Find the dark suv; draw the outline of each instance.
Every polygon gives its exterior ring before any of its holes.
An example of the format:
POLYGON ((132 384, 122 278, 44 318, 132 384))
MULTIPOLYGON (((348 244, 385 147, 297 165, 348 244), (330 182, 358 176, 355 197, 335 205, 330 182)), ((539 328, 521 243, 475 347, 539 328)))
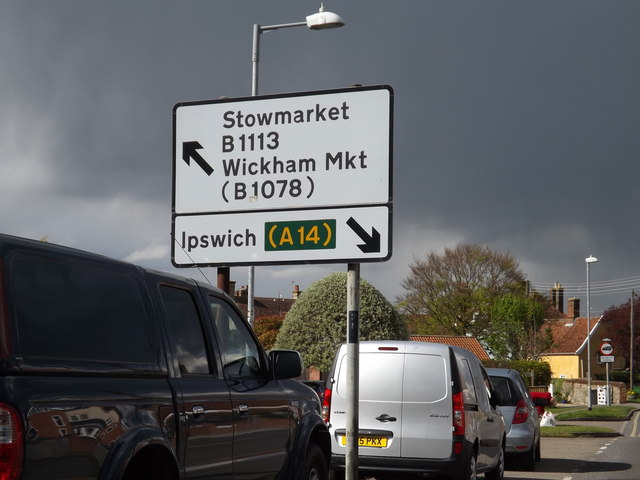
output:
POLYGON ((0 235, 0 478, 29 480, 84 479, 114 480, 241 479, 326 479, 330 447, 327 429, 321 418, 317 394, 292 378, 301 375, 300 354, 290 351, 264 352, 234 303, 222 291, 196 281, 149 270, 108 258, 50 244, 0 235))

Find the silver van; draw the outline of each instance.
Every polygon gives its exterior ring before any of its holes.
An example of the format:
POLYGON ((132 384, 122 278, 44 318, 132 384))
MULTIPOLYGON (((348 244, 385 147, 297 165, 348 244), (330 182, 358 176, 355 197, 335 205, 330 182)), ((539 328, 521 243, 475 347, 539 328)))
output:
MULTIPOLYGON (((367 341, 359 343, 359 436, 358 463, 360 471, 373 474, 431 474, 466 480, 472 480, 483 471, 487 480, 502 480, 504 472, 505 424, 493 396, 492 385, 478 358, 468 350, 443 344, 408 341, 367 341)), ((347 399, 346 344, 341 346, 334 359, 323 401, 323 416, 330 430, 332 447, 331 468, 334 479, 343 477, 345 468, 347 399)))

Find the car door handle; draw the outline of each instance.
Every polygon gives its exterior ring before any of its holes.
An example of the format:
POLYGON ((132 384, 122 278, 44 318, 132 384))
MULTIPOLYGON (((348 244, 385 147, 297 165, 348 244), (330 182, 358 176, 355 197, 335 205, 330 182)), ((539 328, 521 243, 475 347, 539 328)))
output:
POLYGON ((377 417, 376 416, 376 420, 377 420, 384 423, 397 421, 397 418, 392 416, 389 416, 388 414, 384 414, 377 417))
POLYGON ((249 415, 249 406, 246 404, 239 404, 237 408, 239 418, 240 417, 248 417, 249 415))
POLYGON ((203 415, 205 412, 204 406, 196 405, 192 407, 192 412, 194 416, 203 415))

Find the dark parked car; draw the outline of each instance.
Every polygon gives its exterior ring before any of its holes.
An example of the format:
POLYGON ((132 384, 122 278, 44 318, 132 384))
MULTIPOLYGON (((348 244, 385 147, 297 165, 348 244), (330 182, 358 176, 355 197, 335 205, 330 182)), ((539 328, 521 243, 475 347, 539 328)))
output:
POLYGON ((298 352, 276 350, 266 354, 234 303, 220 290, 190 279, 152 271, 108 258, 50 244, 0 235, 0 477, 4 480, 56 480, 69 479, 132 480, 235 479, 326 479, 330 448, 328 431, 321 417, 318 396, 293 378, 301 374, 302 362, 298 352))
POLYGON ((540 459, 540 419, 538 411, 522 377, 516 370, 501 368, 488 368, 487 372, 498 396, 499 407, 504 418, 507 432, 506 447, 506 452, 508 456, 516 457, 524 470, 534 470, 536 461, 540 459))

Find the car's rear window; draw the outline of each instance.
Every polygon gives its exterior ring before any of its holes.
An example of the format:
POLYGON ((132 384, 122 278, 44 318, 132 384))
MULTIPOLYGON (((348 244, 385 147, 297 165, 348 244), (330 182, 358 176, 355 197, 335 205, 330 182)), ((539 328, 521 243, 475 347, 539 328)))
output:
POLYGON ((23 254, 13 256, 10 264, 8 288, 10 297, 11 313, 14 320, 14 353, 26 359, 48 359, 116 363, 135 363, 150 364, 157 363, 159 342, 153 328, 139 282, 127 272, 101 265, 86 264, 82 262, 62 261, 23 254))
POLYGON ((498 395, 499 404, 506 406, 516 406, 520 398, 518 391, 509 379, 505 377, 494 376, 490 376, 491 382, 494 388, 494 390, 498 395))

